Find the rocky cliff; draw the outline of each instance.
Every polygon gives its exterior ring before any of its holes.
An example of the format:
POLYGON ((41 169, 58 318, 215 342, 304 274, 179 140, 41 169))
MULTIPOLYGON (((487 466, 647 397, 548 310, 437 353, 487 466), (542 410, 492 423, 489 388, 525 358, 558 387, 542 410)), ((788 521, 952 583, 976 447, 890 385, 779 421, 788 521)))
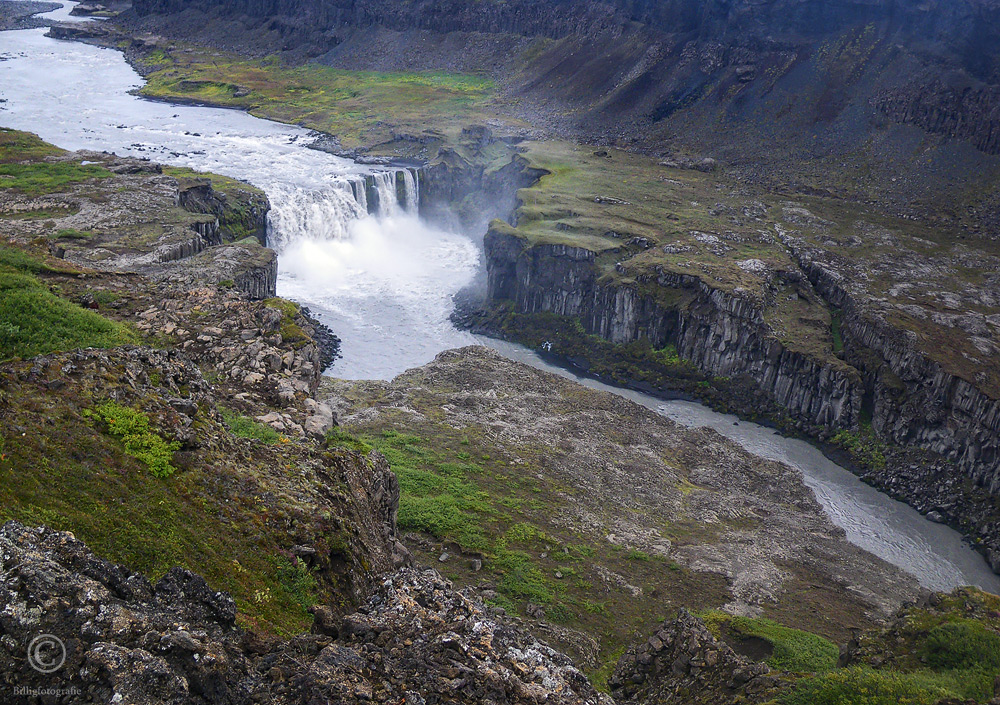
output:
POLYGON ((261 639, 236 627, 237 606, 231 596, 210 587, 202 577, 176 567, 154 583, 126 568, 98 558, 73 535, 9 522, 0 529, 0 623, 5 634, 0 649, 0 668, 9 703, 35 703, 40 692, 73 702, 226 704, 328 702, 555 703, 559 705, 596 705, 613 702, 596 691, 569 659, 500 620, 472 596, 460 593, 433 571, 406 569, 385 578, 360 610, 337 620, 326 607, 317 608, 314 631, 289 640, 261 639))
POLYGON ((858 373, 847 365, 815 359, 784 347, 765 321, 760 303, 748 294, 730 293, 708 285, 698 277, 665 272, 640 286, 602 282, 596 269, 594 251, 563 245, 530 245, 504 224, 496 222, 485 237, 489 300, 511 300, 517 313, 549 312, 580 319, 585 330, 619 344, 645 338, 658 348, 672 343, 682 357, 715 377, 744 376, 750 378, 762 392, 797 419, 809 425, 832 428, 851 427, 857 423, 863 392, 858 373))
POLYGON ((188 170, 162 167, 149 161, 95 152, 55 154, 46 162, 71 168, 84 161, 92 164, 103 179, 100 193, 80 182, 54 192, 34 193, 5 188, 0 196, 0 233, 12 238, 47 237, 52 255, 82 265, 121 269, 196 285, 225 282, 257 300, 275 296, 277 261, 275 253, 266 247, 267 199, 264 193, 244 183, 218 176, 209 179, 188 170), (31 217, 35 212, 52 212, 53 219, 36 220, 31 217))

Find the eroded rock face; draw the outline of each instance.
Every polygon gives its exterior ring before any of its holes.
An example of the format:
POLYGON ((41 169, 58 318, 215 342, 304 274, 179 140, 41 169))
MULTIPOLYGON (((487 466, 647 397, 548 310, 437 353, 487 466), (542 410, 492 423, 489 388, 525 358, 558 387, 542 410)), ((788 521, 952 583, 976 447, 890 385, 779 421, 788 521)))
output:
POLYGON ((716 377, 743 375, 752 378, 761 391, 795 418, 807 424, 833 428, 854 426, 861 408, 862 389, 857 371, 837 360, 818 360, 784 347, 764 320, 763 306, 751 296, 711 287, 698 277, 661 271, 654 283, 683 297, 681 306, 664 306, 654 297, 640 293, 636 287, 601 283, 593 251, 564 245, 538 245, 530 247, 516 235, 492 228, 485 240, 489 301, 513 300, 516 312, 528 314, 548 312, 580 319, 585 329, 618 344, 646 338, 656 347, 674 341, 680 356, 716 377))
POLYGON ((362 609, 344 618, 338 627, 320 607, 316 633, 281 642, 254 639, 235 626, 237 608, 230 595, 213 590, 201 577, 176 567, 155 584, 123 567, 100 559, 71 534, 9 522, 0 529, 0 672, 8 688, 58 688, 70 694, 68 702, 241 705, 254 702, 283 703, 322 702, 503 703, 610 704, 564 656, 499 621, 469 595, 458 593, 434 571, 405 569, 385 579, 362 609), (26 658, 28 645, 41 633, 57 638, 61 644, 45 654, 48 663, 65 662, 51 673, 38 672, 26 658))

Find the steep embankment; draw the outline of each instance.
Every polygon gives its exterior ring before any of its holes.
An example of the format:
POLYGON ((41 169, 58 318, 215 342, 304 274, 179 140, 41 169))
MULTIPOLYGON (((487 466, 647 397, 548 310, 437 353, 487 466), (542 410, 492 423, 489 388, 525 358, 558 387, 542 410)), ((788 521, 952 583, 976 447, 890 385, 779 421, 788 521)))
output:
POLYGON ((316 629, 287 641, 256 638, 235 626, 238 611, 233 599, 188 570, 173 568, 154 584, 142 575, 97 557, 73 535, 9 522, 0 529, 1 568, 0 589, 5 639, 0 649, 0 672, 17 694, 12 702, 27 702, 30 693, 58 691, 74 701, 142 703, 146 705, 333 702, 419 702, 528 704, 541 701, 563 705, 596 705, 613 701, 598 693, 566 657, 501 621, 471 595, 460 593, 432 570, 405 569, 382 581, 361 610, 337 620, 327 607, 317 609, 316 629), (41 631, 49 639, 24 658, 21 643, 28 644, 41 631), (60 661, 52 672, 41 672, 32 665, 60 661))
POLYGON ((268 202, 258 190, 218 176, 167 175, 155 164, 103 154, 66 154, 27 133, 0 131, 0 227, 6 244, 0 250, 0 359, 4 359, 0 388, 0 469, 3 516, 74 531, 108 556, 156 578, 172 566, 184 563, 234 593, 249 625, 266 632, 292 632, 310 623, 305 608, 320 598, 344 610, 365 597, 377 575, 402 556, 393 539, 397 488, 384 459, 364 457, 317 442, 334 423, 331 411, 313 400, 325 355, 314 340, 315 328, 294 303, 260 296, 273 295, 274 253, 247 236, 260 231, 268 202))

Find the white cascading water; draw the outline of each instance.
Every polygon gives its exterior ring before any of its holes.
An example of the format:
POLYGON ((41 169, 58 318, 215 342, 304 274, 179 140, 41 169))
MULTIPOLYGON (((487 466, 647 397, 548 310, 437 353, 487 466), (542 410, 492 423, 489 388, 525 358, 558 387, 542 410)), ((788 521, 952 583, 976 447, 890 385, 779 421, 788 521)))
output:
POLYGON ((285 296, 305 303, 342 338, 342 358, 335 362, 330 374, 347 378, 388 377, 400 372, 400 360, 432 359, 445 341, 454 346, 476 343, 474 336, 454 329, 449 321, 453 294, 469 283, 479 265, 480 251, 467 237, 432 226, 419 218, 418 177, 411 169, 390 169, 345 181, 342 189, 327 189, 321 194, 329 200, 326 208, 319 208, 306 197, 273 199, 269 230, 270 244, 280 252, 279 292, 285 296), (369 202, 367 196, 369 186, 375 197, 369 202))
POLYGON ((364 179, 353 179, 350 182, 354 197, 364 213, 368 213, 367 187, 364 179))
POLYGON ((322 241, 344 239, 351 237, 351 223, 368 215, 370 211, 367 195, 367 179, 371 179, 378 197, 372 215, 382 218, 407 214, 416 216, 420 207, 416 175, 409 169, 393 169, 361 177, 345 177, 322 189, 305 188, 291 184, 276 184, 268 189, 272 206, 269 216, 268 238, 270 246, 280 252, 297 241, 307 239, 322 241), (400 194, 397 186, 401 181, 402 189, 400 194))
POLYGON ((416 177, 416 173, 412 172, 408 169, 404 169, 402 172, 405 194, 405 207, 408 212, 417 212, 419 208, 419 183, 416 177))
POLYGON ((379 214, 386 216, 396 214, 400 209, 397 194, 397 183, 396 171, 391 172, 384 172, 373 174, 375 192, 377 196, 377 202, 376 207, 379 214))
POLYGON ((359 199, 352 183, 345 181, 321 190, 313 190, 286 184, 278 185, 268 190, 272 206, 269 216, 268 238, 270 246, 280 252, 293 242, 304 237, 311 237, 322 240, 342 239, 349 236, 349 226, 351 222, 367 215, 367 205, 359 199))

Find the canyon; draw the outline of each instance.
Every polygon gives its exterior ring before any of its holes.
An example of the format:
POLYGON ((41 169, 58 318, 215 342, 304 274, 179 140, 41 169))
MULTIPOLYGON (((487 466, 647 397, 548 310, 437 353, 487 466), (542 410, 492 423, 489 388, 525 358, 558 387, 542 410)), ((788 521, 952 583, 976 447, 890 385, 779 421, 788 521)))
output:
MULTIPOLYGON (((38 120, 8 87, 0 122, 51 133, 66 152, 16 129, 0 132, 0 289, 5 301, 35 300, 38 314, 5 302, 0 461, 3 489, 4 682, 45 686, 21 661, 21 643, 43 625, 71 645, 73 692, 139 702, 294 702, 306 698, 400 702, 786 702, 863 689, 926 703, 994 698, 995 598, 972 588, 931 594, 897 567, 855 546, 795 468, 754 455, 716 432, 674 424, 644 396, 640 406, 471 346, 474 332, 520 342, 583 374, 665 399, 691 398, 809 439, 876 487, 961 532, 1000 574, 1000 408, 997 218, 996 13, 993 3, 628 2, 484 3, 135 0, 73 10, 105 19, 52 26, 49 38, 95 45, 63 65, 102 66, 102 104, 82 131, 55 110, 38 120), (144 80, 134 79, 101 55, 120 50, 144 80), (72 619, 54 624, 45 606, 58 602, 72 619), (246 110, 230 122, 205 105, 246 110), (119 99, 136 113, 113 122, 119 99)), ((4 27, 35 27, 46 4, 4 1, 4 27)), ((39 31, 5 62, 48 50, 39 31)))

